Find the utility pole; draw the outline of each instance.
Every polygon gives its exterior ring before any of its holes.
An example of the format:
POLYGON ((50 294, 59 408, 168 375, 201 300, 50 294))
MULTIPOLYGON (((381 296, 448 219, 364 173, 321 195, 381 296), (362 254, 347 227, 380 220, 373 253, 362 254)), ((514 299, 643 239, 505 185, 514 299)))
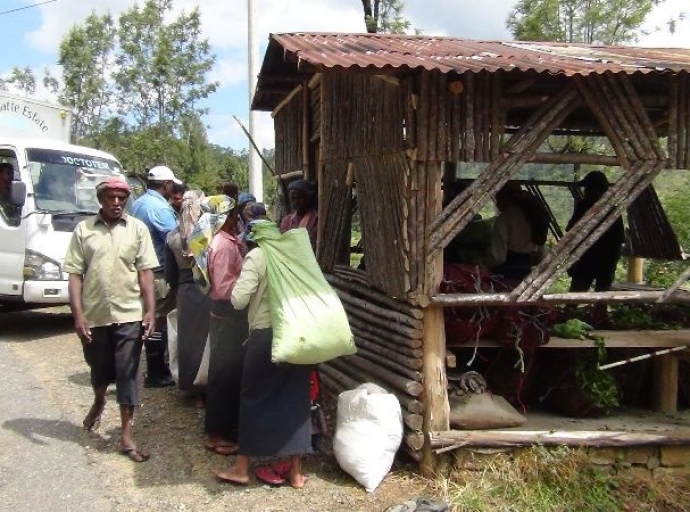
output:
MULTIPOLYGON (((251 110, 251 106, 257 83, 258 70, 258 62, 256 58, 258 46, 256 26, 257 12, 255 4, 257 0, 247 0, 248 24, 248 82, 249 104, 249 132, 253 140, 257 141, 258 117, 258 113, 251 110)), ((263 188, 262 165, 260 155, 250 147, 248 152, 249 160, 249 188, 251 193, 256 197, 257 201, 263 201, 263 188)))

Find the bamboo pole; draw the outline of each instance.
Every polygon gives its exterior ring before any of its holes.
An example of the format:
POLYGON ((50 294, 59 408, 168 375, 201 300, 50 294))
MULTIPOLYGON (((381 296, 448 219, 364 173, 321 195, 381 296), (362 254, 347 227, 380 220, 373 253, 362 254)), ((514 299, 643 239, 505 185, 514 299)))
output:
POLYGON ((684 292, 666 297, 664 291, 610 291, 608 292, 574 292, 546 294, 538 299, 533 300, 517 299, 511 302, 509 293, 463 294, 438 294, 430 299, 433 304, 444 307, 467 306, 492 306, 519 305, 546 305, 592 303, 593 304, 658 303, 670 303, 685 304, 690 303, 690 294, 684 292))

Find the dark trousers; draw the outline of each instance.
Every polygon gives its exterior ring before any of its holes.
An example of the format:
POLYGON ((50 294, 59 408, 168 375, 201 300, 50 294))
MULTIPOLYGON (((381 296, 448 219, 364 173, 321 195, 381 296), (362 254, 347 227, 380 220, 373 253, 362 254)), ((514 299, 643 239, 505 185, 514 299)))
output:
POLYGON ((121 405, 127 405, 136 406, 140 405, 137 379, 142 345, 142 338, 141 321, 95 327, 91 329, 92 339, 91 343, 82 343, 84 357, 91 370, 91 383, 94 388, 106 386, 111 383, 116 383, 117 402, 121 405))

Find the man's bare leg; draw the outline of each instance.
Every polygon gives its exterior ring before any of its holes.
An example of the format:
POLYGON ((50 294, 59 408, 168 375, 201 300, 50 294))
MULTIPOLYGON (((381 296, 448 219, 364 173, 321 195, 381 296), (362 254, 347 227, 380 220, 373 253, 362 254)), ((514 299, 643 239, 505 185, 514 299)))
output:
POLYGON ((98 429, 100 425, 102 415, 107 401, 106 397, 107 389, 107 385, 93 388, 94 396, 94 401, 88 413, 83 422, 83 429, 90 431, 94 431, 98 429))
POLYGON ((134 406, 128 405, 120 405, 121 421, 121 430, 120 451, 129 457, 133 462, 143 462, 149 459, 151 456, 138 450, 133 438, 133 430, 134 406))

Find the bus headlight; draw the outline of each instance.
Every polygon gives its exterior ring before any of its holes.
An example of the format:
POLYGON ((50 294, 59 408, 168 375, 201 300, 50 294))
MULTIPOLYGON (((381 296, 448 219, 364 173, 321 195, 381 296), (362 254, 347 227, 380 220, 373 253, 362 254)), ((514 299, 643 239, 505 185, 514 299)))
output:
POLYGON ((23 272, 24 278, 27 280, 52 281, 62 280, 62 275, 59 263, 39 253, 32 251, 26 251, 23 272))

